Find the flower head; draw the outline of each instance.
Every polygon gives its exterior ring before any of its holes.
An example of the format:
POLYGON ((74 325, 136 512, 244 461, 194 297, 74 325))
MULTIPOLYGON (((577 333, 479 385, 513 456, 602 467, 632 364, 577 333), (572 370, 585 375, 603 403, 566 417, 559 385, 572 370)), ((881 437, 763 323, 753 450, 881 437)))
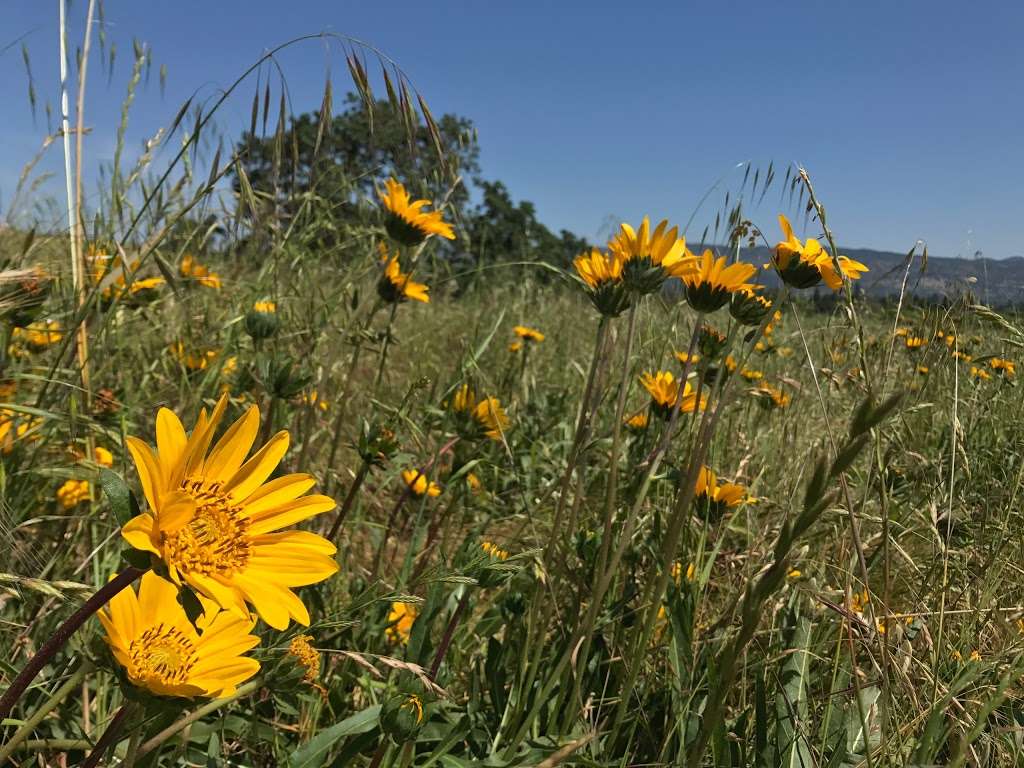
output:
POLYGON ((762 406, 769 410, 785 408, 789 405, 791 400, 790 396, 779 389, 768 384, 763 384, 751 391, 751 394, 758 399, 762 406))
MULTIPOLYGON (((776 245, 773 260, 783 281, 796 288, 808 288, 818 284, 823 280, 830 289, 837 290, 842 287, 842 277, 837 271, 830 255, 815 238, 809 238, 803 243, 795 236, 787 218, 780 214, 779 222, 786 239, 776 245)), ((851 280, 855 280, 869 270, 864 264, 840 255, 838 261, 841 273, 851 280)))
POLYGON ((974 378, 981 380, 987 380, 991 378, 991 374, 987 373, 989 372, 984 369, 976 366, 971 366, 970 371, 970 375, 974 378))
POLYGON ((702 396, 698 407, 697 394, 689 382, 685 382, 681 389, 680 384, 671 372, 659 371, 655 375, 645 371, 640 378, 641 382, 651 397, 651 408, 663 418, 670 417, 673 409, 678 408, 686 414, 694 411, 699 407, 702 411, 706 406, 707 400, 706 396, 702 396))
POLYGON ((468 418, 471 437, 476 437, 478 432, 493 440, 500 441, 509 426, 509 419, 497 398, 488 396, 479 398, 468 384, 463 384, 456 392, 451 401, 451 410, 468 418))
POLYGON ((73 508, 83 501, 88 500, 91 494, 90 482, 83 480, 69 479, 62 484, 58 490, 56 496, 58 503, 63 510, 69 510, 73 508))
POLYGON ((179 268, 181 276, 202 286, 219 290, 222 284, 221 279, 219 275, 200 263, 190 254, 186 254, 182 259, 179 268))
POLYGON ((579 255, 574 261, 574 267, 587 288, 589 298, 599 312, 608 317, 616 317, 629 308, 632 301, 623 279, 623 260, 617 256, 605 254, 599 248, 592 248, 590 252, 579 255))
POLYGON ((1015 375, 1015 363, 1009 360, 996 357, 989 359, 989 365, 992 370, 1007 378, 1013 378, 1015 375))
POLYGON ((390 237, 400 244, 410 247, 416 246, 435 234, 450 240, 456 238, 452 226, 444 221, 441 211, 423 211, 424 207, 431 205, 430 201, 423 199, 412 201, 404 186, 392 177, 385 181, 385 190, 378 190, 378 196, 386 211, 385 226, 390 237))
POLYGON ((642 411, 628 418, 625 423, 626 427, 632 432, 637 433, 641 433, 647 429, 649 422, 648 412, 642 411))
POLYGON ((410 637, 411 631, 419 612, 418 606, 414 603, 404 602, 392 602, 387 619, 388 623, 386 634, 389 641, 396 644, 407 644, 410 637))
MULTIPOLYGON (((772 302, 764 296, 759 295, 756 291, 761 290, 762 286, 747 284, 732 293, 729 307, 730 315, 742 325, 751 326, 759 326, 772 307, 772 302)), ((769 333, 767 325, 764 333, 769 333)))
POLYGON ((389 256, 388 250, 382 242, 379 247, 381 254, 381 259, 385 264, 384 271, 377 285, 378 293, 383 300, 392 303, 400 303, 409 300, 413 300, 429 304, 429 286, 412 280, 411 273, 402 272, 398 253, 389 256))
POLYGON ((417 496, 423 496, 436 497, 440 495, 442 489, 437 484, 429 480, 420 470, 412 469, 407 469, 402 472, 402 476, 403 480, 411 492, 417 496))
POLYGON ((193 373, 206 370, 209 366, 218 356, 218 352, 212 349, 200 350, 188 349, 182 341, 178 341, 173 344, 169 348, 172 355, 187 371, 193 373))
POLYGON ((703 465, 696 480, 694 502, 700 515, 706 519, 717 519, 729 508, 739 505, 746 498, 746 489, 741 485, 725 482, 719 483, 715 472, 703 465))
POLYGON ((153 553, 164 561, 173 582, 187 585, 199 594, 240 615, 247 615, 247 601, 272 628, 284 629, 291 619, 309 625, 309 612, 291 588, 316 583, 338 572, 334 545, 322 537, 306 531, 280 529, 335 508, 335 501, 324 495, 305 495, 316 482, 308 474, 286 474, 267 482, 288 449, 289 433, 282 430, 246 461, 260 427, 260 411, 253 405, 214 444, 213 439, 227 406, 227 398, 222 396, 210 416, 204 408, 192 433, 187 435, 178 417, 167 409, 160 409, 156 421, 157 452, 139 438, 128 437, 126 442, 140 477, 149 509, 123 526, 122 535, 133 547, 153 553))
POLYGON ((540 343, 544 341, 545 335, 541 332, 526 326, 517 325, 513 327, 513 333, 519 338, 531 343, 540 343))
POLYGON ((724 256, 716 258, 710 249, 706 249, 693 268, 683 272, 681 278, 686 287, 687 300, 694 309, 700 312, 714 312, 729 303, 733 295, 748 285, 747 281, 754 276, 757 270, 753 265, 739 262, 728 265, 728 258, 724 256))
POLYGON ((177 587, 149 570, 143 576, 137 593, 130 587, 120 592, 97 614, 106 632, 106 641, 131 682, 158 695, 185 697, 221 697, 232 694, 238 684, 256 674, 260 666, 257 660, 241 655, 258 644, 260 638, 250 633, 254 623, 250 617, 217 610, 207 602, 204 606, 207 610, 199 623, 199 629, 192 625, 178 601, 177 587))
POLYGON ((293 638, 289 644, 288 653, 303 670, 303 679, 308 682, 313 682, 319 677, 321 662, 320 653, 312 646, 312 639, 309 635, 301 634, 293 638))
POLYGON ((626 223, 620 224, 620 232, 609 242, 608 247, 613 257, 621 260, 624 280, 629 289, 638 294, 648 294, 657 292, 668 277, 682 277, 694 269, 696 260, 686 249, 685 239, 678 237, 678 227, 668 228, 668 220, 662 220, 652 233, 649 218, 645 216, 638 230, 626 223))
POLYGON ((918 351, 927 345, 927 340, 920 337, 910 335, 905 337, 905 341, 904 341, 906 349, 913 351, 918 351))

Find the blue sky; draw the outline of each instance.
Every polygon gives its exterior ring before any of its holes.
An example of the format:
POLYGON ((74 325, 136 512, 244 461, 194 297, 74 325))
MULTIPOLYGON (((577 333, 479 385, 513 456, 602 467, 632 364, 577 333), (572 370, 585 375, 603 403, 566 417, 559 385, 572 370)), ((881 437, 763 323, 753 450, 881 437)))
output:
MULTIPOLYGON (((210 97, 271 46, 298 35, 329 30, 367 40, 396 59, 437 114, 453 111, 473 118, 479 130, 484 176, 504 180, 515 197, 533 200, 544 223, 595 239, 610 217, 634 221, 646 213, 684 223, 712 184, 738 187, 737 163, 800 163, 809 169, 841 244, 905 251, 922 238, 933 255, 1024 256, 1024 57, 1018 36, 1024 27, 1024 5, 1016 3, 891 2, 773 3, 424 2, 180 0, 173 3, 105 0, 107 39, 117 42, 118 56, 110 87, 94 57, 87 100, 87 165, 109 160, 135 38, 151 45, 155 64, 167 64, 167 90, 161 97, 156 72, 136 103, 129 133, 133 146, 171 119, 182 101, 194 92, 210 97)), ((28 45, 41 102, 57 103, 56 2, 0 0, 0 103, 6 104, 0 147, 0 200, 7 204, 19 171, 47 133, 42 108, 34 122, 28 104, 20 39, 28 45)), ((317 109, 328 70, 339 90, 348 80, 341 51, 315 40, 280 56, 296 112, 317 109)), ((252 88, 244 88, 218 122, 228 137, 246 127, 252 88)), ((779 198, 770 194, 752 216, 774 241, 779 198)), ((87 2, 75 0, 70 7, 74 39, 80 39, 87 2)), ((714 211, 712 205, 690 231, 696 237, 714 211)), ((43 165, 59 172, 60 155, 52 152, 43 165)))

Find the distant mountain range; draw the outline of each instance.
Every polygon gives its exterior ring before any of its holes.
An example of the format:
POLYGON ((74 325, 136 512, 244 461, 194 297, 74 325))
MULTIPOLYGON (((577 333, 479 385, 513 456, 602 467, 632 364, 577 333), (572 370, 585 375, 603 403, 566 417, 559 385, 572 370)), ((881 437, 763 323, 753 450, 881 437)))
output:
MULTIPOLYGON (((929 256, 926 264, 922 264, 919 251, 914 257, 907 280, 907 293, 919 298, 938 300, 948 297, 956 297, 969 290, 982 302, 991 306, 1024 305, 1024 257, 1018 256, 1002 259, 968 259, 929 256)), ((839 247, 840 253, 867 265, 870 271, 855 284, 871 298, 897 297, 907 271, 907 254, 892 252, 839 247)), ((743 259, 760 266, 769 261, 770 250, 762 246, 752 249, 743 249, 740 255, 743 259)), ((771 284, 774 275, 763 274, 764 282, 771 284)))

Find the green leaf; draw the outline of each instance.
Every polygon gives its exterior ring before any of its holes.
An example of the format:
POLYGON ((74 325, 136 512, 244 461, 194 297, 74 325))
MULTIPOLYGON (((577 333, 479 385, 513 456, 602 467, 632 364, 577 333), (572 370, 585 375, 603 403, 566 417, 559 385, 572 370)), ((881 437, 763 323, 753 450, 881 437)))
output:
POLYGON ((99 483, 109 501, 116 520, 123 525, 140 513, 139 506, 134 496, 121 476, 109 469, 104 468, 100 471, 99 483))
POLYGON ((811 622, 799 613, 795 603, 789 613, 789 626, 786 636, 787 647, 790 651, 782 668, 779 681, 780 688, 775 697, 777 766, 788 768, 812 768, 815 764, 810 751, 806 734, 802 732, 802 726, 808 722, 809 712, 806 689, 811 657, 807 650, 811 634, 811 622))
POLYGON ((291 753, 288 764, 292 768, 319 768, 326 763, 326 755, 336 743, 347 736, 365 733, 376 727, 379 720, 381 705, 375 705, 359 712, 319 732, 314 738, 291 753))

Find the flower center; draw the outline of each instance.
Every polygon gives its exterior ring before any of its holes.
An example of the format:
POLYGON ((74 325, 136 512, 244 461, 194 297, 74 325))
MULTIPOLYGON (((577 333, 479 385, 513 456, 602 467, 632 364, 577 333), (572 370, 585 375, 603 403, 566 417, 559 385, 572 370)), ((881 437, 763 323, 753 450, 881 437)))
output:
POLYGON ((219 482, 209 483, 201 479, 188 478, 182 482, 182 488, 195 499, 196 509, 193 519, 186 525, 166 538, 165 544, 168 561, 183 572, 229 576, 247 563, 251 551, 247 532, 249 521, 243 517, 241 508, 232 504, 228 496, 221 491, 219 482))
POLYGON ((147 629, 130 644, 128 651, 134 676, 146 681, 153 681, 168 685, 183 684, 197 659, 195 644, 180 630, 160 623, 147 629))

